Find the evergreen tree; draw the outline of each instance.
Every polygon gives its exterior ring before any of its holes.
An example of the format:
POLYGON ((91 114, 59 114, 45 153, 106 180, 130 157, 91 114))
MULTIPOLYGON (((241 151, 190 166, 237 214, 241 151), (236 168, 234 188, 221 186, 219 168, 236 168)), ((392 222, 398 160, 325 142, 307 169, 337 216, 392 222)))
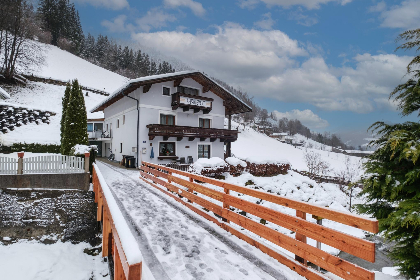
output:
MULTIPOLYGON (((62 117, 60 123, 60 135, 61 143, 63 143, 64 131, 65 125, 65 121, 67 110, 68 105, 70 97, 71 91, 71 86, 69 82, 68 82, 66 86, 64 97, 62 99, 62 117)), ((63 155, 63 151, 61 148, 61 152, 63 155)))
POLYGON ((73 81, 69 101, 66 110, 66 115, 64 125, 64 133, 63 138, 61 144, 61 153, 65 155, 69 155, 72 147, 73 147, 77 144, 81 144, 88 145, 87 124, 87 114, 83 94, 81 88, 78 83, 77 79, 73 81))
MULTIPOLYGON (((381 122, 377 122, 370 127, 379 134, 381 138, 371 142, 379 148, 369 157, 369 161, 365 165, 368 177, 363 180, 364 188, 361 195, 367 195, 368 203, 356 207, 362 213, 369 213, 379 220, 379 229, 387 239, 396 243, 390 254, 396 266, 400 267, 400 272, 406 276, 414 279, 420 276, 420 175, 420 142, 420 122, 408 122, 392 125, 381 122)), ((420 114, 420 76, 417 68, 420 63, 420 55, 414 58, 407 69, 409 75, 413 77, 405 83, 396 87, 394 91, 390 94, 390 98, 394 98, 404 117, 413 113, 420 114)), ((398 38, 409 41, 398 48, 420 50, 420 28, 402 33, 398 38)))
POLYGON ((153 75, 157 74, 157 69, 156 62, 152 60, 150 64, 149 75, 153 75))

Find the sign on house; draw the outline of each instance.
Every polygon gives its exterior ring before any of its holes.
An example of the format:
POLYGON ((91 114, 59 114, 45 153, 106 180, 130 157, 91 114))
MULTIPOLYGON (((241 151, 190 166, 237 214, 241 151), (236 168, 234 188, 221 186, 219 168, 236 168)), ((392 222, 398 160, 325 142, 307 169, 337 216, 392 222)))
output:
POLYGON ((182 97, 181 95, 180 99, 180 103, 197 106, 204 107, 211 107, 211 101, 206 101, 193 98, 186 97, 182 97))

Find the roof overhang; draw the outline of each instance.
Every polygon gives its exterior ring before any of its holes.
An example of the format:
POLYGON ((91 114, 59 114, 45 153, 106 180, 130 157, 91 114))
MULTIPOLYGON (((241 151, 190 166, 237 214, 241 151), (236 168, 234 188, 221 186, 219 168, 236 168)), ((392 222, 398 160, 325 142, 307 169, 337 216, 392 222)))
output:
POLYGON ((203 86, 203 92, 211 91, 212 92, 224 100, 223 105, 224 103, 226 115, 250 112, 253 110, 250 107, 212 79, 203 73, 196 71, 182 71, 184 72, 179 72, 143 77, 131 80, 126 84, 111 95, 106 99, 91 110, 92 113, 102 111, 106 108, 129 94, 139 88, 143 86, 143 92, 147 92, 153 84, 170 81, 174 81, 174 86, 180 85, 183 79, 190 78, 203 86))

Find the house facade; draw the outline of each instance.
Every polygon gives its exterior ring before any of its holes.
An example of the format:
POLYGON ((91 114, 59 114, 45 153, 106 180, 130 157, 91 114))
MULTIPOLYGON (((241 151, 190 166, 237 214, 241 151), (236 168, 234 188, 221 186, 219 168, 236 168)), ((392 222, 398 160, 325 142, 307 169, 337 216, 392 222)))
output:
POLYGON ((108 141, 104 141, 103 146, 104 155, 109 156, 109 148, 114 153, 116 160, 121 160, 123 155, 136 157, 137 162, 143 160, 155 163, 162 163, 195 161, 199 158, 224 157, 226 144, 228 154, 231 142, 237 140, 238 130, 224 129, 225 116, 251 111, 249 107, 211 79, 202 73, 194 71, 183 71, 174 73, 144 77, 130 81, 94 108, 91 112, 104 111, 103 131, 107 132, 110 137, 108 141))

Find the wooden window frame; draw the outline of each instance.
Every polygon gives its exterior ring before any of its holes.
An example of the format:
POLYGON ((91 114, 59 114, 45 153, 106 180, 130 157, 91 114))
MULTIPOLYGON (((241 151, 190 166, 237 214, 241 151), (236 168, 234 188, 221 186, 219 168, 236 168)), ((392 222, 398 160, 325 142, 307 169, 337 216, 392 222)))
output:
POLYGON ((204 128, 211 128, 212 126, 211 127, 212 123, 212 120, 209 118, 199 118, 199 126, 197 127, 204 128), (208 125, 208 127, 204 126, 204 124, 207 120, 208 122, 209 127, 208 125), (203 126, 201 125, 201 121, 203 121, 203 126))
POLYGON ((176 142, 159 142, 158 153, 159 153, 159 157, 172 157, 176 156, 176 142), (162 154, 161 151, 161 145, 166 145, 169 144, 173 144, 174 149, 173 153, 169 154, 162 154))
MULTIPOLYGON (((202 158, 206 158, 204 157, 200 157, 199 151, 199 147, 200 145, 204 146, 208 146, 209 148, 209 153, 208 158, 211 158, 212 147, 211 143, 198 143, 197 146, 197 159, 202 158)), ((203 151, 204 153, 204 150, 203 151)))
POLYGON ((176 124, 176 115, 172 114, 170 114, 160 113, 159 116, 159 124, 165 125, 169 125, 168 122, 168 116, 173 117, 173 126, 177 125, 176 124), (161 123, 161 118, 162 114, 164 116, 166 116, 166 121, 165 123, 161 123))
POLYGON ((165 96, 170 97, 171 95, 171 87, 166 86, 162 86, 162 95, 165 96), (169 94, 168 95, 164 94, 164 90, 165 88, 169 90, 169 94))

